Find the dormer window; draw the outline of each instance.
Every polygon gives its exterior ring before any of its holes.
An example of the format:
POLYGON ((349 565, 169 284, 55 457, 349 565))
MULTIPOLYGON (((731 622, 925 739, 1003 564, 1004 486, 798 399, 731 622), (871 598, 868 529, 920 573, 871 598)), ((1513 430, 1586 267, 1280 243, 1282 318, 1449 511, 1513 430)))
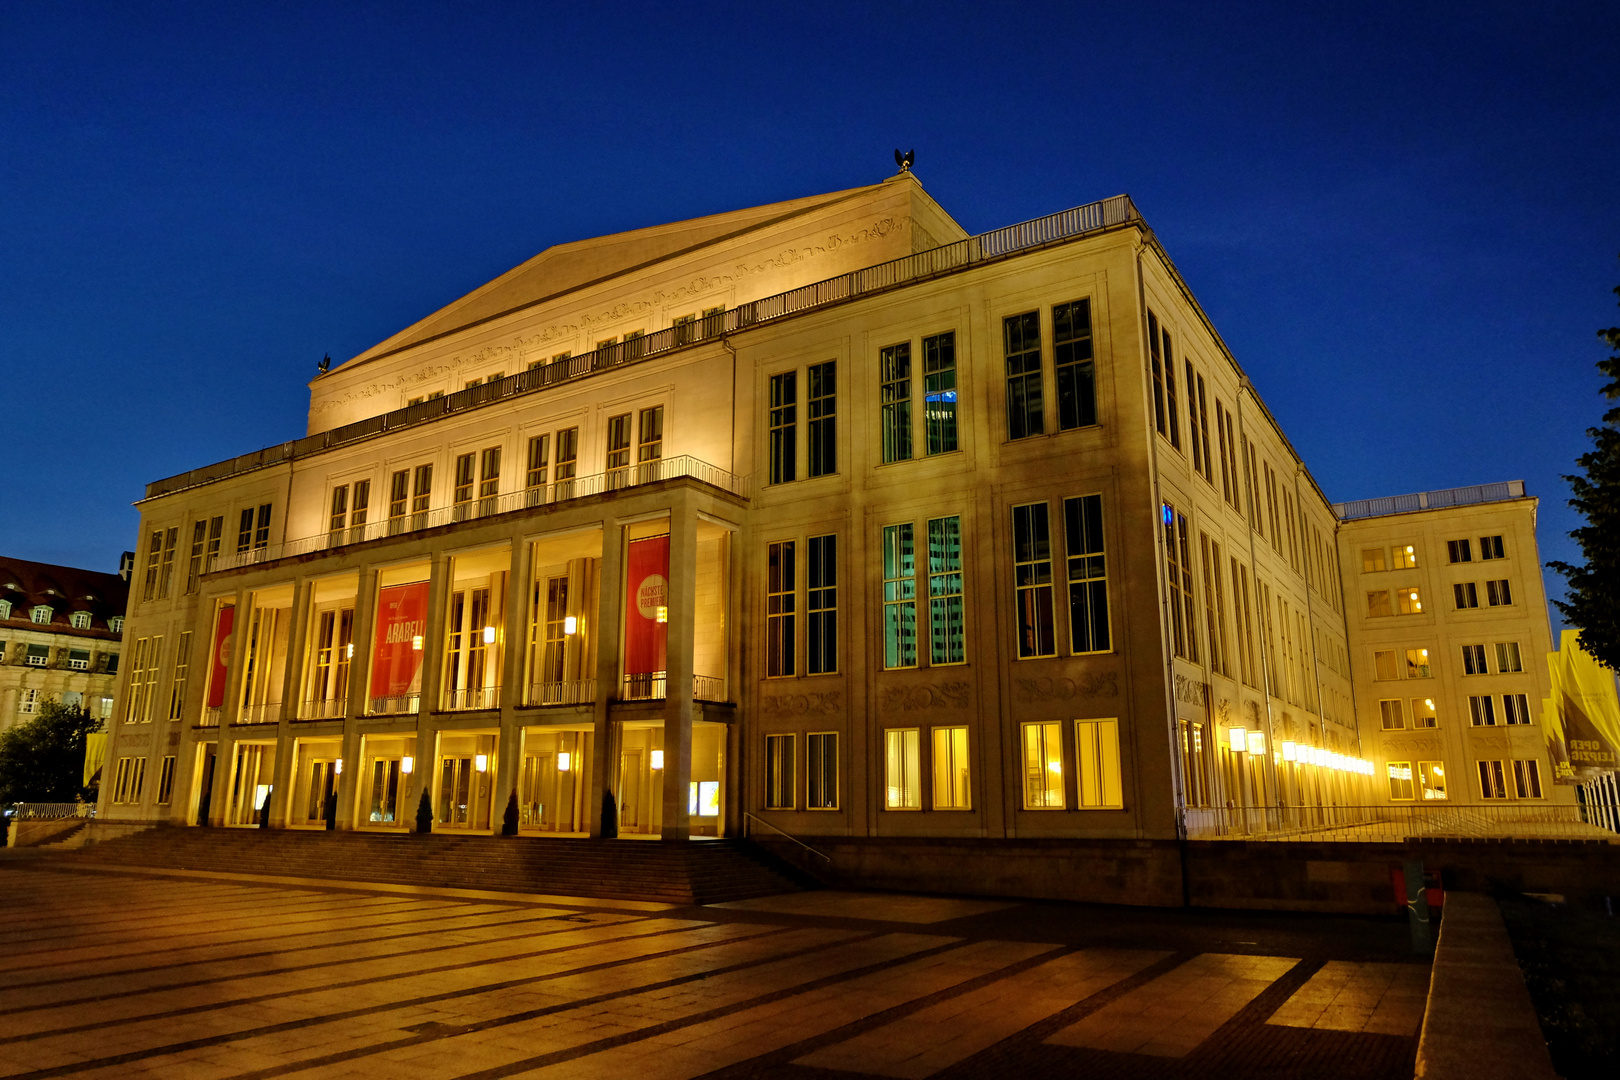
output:
POLYGON ((51 605, 37 605, 31 609, 31 621, 37 624, 47 624, 51 621, 53 610, 51 605))
POLYGON ((108 619, 109 628, 112 632, 121 634, 124 620, 122 616, 114 616, 108 619))
POLYGON ((72 627, 78 629, 89 629, 91 626, 91 614, 87 611, 74 611, 70 617, 70 622, 72 627))

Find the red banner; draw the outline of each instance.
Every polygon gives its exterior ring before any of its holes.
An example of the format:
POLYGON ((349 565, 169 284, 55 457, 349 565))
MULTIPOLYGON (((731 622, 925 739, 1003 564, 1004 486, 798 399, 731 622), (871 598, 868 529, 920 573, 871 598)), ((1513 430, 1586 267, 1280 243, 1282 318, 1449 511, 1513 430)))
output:
POLYGON ((223 703, 226 691, 234 620, 234 605, 222 607, 218 613, 211 657, 211 664, 207 703, 208 708, 219 708, 223 703))
POLYGON ((370 693, 371 697, 394 697, 419 692, 429 588, 428 581, 381 588, 379 595, 377 622, 375 631, 370 693))
POLYGON ((631 541, 628 547, 624 671, 627 676, 665 672, 668 607, 669 537, 665 535, 631 541))

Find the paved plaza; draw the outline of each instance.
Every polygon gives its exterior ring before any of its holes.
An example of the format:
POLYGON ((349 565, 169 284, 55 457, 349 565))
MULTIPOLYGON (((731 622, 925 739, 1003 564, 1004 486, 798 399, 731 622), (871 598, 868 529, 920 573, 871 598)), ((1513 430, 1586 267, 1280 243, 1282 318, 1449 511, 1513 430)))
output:
POLYGON ((41 857, 0 861, 7 915, 0 927, 0 1077, 347 1078, 627 1077, 631 1080, 985 1077, 1411 1077, 1428 982, 1429 966, 1412 960, 1402 921, 1154 910, 823 892, 703 907, 100 867, 41 857))

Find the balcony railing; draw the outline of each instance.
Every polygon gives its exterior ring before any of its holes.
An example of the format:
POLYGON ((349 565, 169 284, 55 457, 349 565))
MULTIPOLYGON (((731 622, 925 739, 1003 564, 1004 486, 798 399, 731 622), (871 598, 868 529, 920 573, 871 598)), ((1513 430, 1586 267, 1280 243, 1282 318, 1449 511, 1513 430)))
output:
POLYGON ((604 473, 568 479, 504 495, 478 499, 426 511, 401 515, 339 530, 328 530, 309 537, 218 556, 208 568, 211 572, 271 562, 286 557, 338 549, 346 545, 530 509, 613 490, 680 478, 691 478, 737 495, 748 496, 748 477, 735 475, 694 457, 682 455, 604 473))
POLYGON ((534 683, 530 685, 527 704, 535 706, 568 705, 594 702, 596 695, 596 680, 591 679, 534 683))
POLYGON ((278 724, 281 716, 281 702, 271 702, 253 705, 244 705, 236 722, 238 724, 278 724))
POLYGON ((1354 501, 1334 504, 1334 511, 1341 520, 1346 520, 1521 498, 1525 496, 1524 481, 1518 480, 1354 501))
MULTIPOLYGON (((666 698, 666 676, 664 672, 647 674, 626 674, 623 681, 623 700, 660 700, 666 698)), ((693 700, 720 702, 726 700, 726 680, 722 677, 694 674, 693 679, 693 700)))
POLYGON ((1581 806, 1515 803, 1498 806, 1464 806, 1437 802, 1412 805, 1306 807, 1188 808, 1181 811, 1188 839, 1399 842, 1415 839, 1545 839, 1614 841, 1616 834, 1589 821, 1581 806))
POLYGON ((368 716, 387 716, 419 713, 420 707, 420 693, 412 693, 403 695, 373 697, 368 700, 368 716))
POLYGON ((463 711, 496 709, 500 707, 500 687, 498 686, 473 687, 447 691, 444 696, 444 710, 449 711, 463 711))
POLYGON ((223 711, 223 706, 212 706, 204 709, 196 725, 198 727, 220 727, 223 711))
POLYGON ((724 312, 584 353, 541 364, 507 377, 197 469, 147 484, 147 499, 295 459, 516 396, 545 389, 767 323, 1038 248, 1142 221, 1129 196, 1121 195, 979 235, 744 304, 724 312))
POLYGON ((12 808, 12 817, 20 819, 41 819, 94 818, 96 810, 95 805, 90 803, 65 803, 19 802, 12 808))
POLYGON ((320 700, 305 700, 300 707, 297 719, 307 721, 343 719, 347 711, 347 698, 332 698, 320 700))

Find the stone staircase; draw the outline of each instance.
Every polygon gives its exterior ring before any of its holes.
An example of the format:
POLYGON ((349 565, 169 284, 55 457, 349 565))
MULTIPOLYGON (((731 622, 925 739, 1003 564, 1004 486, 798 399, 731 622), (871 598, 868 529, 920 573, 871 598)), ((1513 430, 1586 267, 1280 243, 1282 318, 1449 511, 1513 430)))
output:
POLYGON ((814 887, 811 878, 746 841, 726 839, 670 843, 652 841, 401 834, 210 828, 160 827, 59 854, 58 858, 81 862, 575 896, 703 904, 753 898, 814 887))

